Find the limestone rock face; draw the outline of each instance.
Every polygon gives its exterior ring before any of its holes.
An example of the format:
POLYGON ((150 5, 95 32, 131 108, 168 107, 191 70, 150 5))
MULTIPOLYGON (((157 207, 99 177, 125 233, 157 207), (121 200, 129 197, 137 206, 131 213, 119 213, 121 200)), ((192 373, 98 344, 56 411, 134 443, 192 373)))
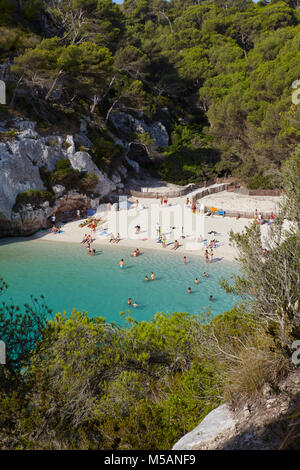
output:
POLYGON ((57 198, 55 207, 51 207, 47 201, 39 207, 33 207, 27 204, 19 208, 17 213, 12 211, 18 194, 28 190, 46 190, 40 175, 40 168, 45 167, 51 172, 55 170, 57 162, 61 159, 69 159, 73 168, 82 171, 94 173, 98 176, 99 181, 95 191, 101 197, 105 196, 117 189, 117 184, 121 184, 120 174, 116 173, 112 181, 95 165, 88 152, 76 152, 76 145, 80 144, 85 147, 91 147, 92 143, 85 134, 87 126, 83 126, 79 134, 63 136, 53 135, 42 137, 36 131, 36 123, 20 119, 15 119, 8 124, 4 122, 0 123, 1 132, 12 130, 16 131, 14 136, 5 137, 6 140, 0 141, 0 236, 29 235, 49 225, 49 218, 52 213, 61 213, 91 207, 91 199, 84 195, 76 193, 66 193, 66 189, 60 185, 56 185, 52 188, 57 198))
POLYGON ((160 122, 156 122, 150 125, 148 125, 142 120, 137 119, 127 113, 123 112, 116 112, 110 115, 110 119, 116 128, 120 130, 125 136, 129 137, 133 134, 138 133, 142 134, 149 133, 151 137, 155 140, 155 145, 158 147, 165 147, 169 145, 169 136, 167 131, 164 125, 160 122))
POLYGON ((72 168, 80 171, 84 171, 94 173, 98 176, 99 181, 95 189, 95 192, 98 192, 101 196, 105 196, 111 192, 116 190, 116 184, 109 179, 104 173, 100 171, 96 165, 92 160, 91 156, 86 152, 80 151, 68 156, 70 160, 72 168))
POLYGON ((173 450, 203 450, 216 448, 219 443, 221 435, 232 433, 235 427, 235 423, 231 416, 228 406, 224 404, 209 413, 197 427, 192 431, 184 436, 174 445, 173 450))
POLYGON ((57 184, 57 185, 52 186, 52 189, 56 196, 56 197, 60 197, 66 192, 66 188, 62 185, 57 184))
POLYGON ((41 179, 38 167, 34 165, 32 161, 18 151, 17 146, 15 149, 7 143, 0 143, 0 214, 2 214, 2 218, 10 219, 12 209, 15 203, 18 193, 32 189, 41 190, 45 189, 44 185, 41 179))

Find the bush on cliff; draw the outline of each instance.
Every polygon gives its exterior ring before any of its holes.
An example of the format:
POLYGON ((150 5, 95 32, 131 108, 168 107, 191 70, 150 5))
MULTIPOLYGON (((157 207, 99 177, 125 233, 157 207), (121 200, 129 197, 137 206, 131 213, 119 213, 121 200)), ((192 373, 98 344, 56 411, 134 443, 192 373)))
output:
POLYGON ((40 207, 40 206, 43 202, 47 201, 51 204, 53 204, 55 200, 55 195, 49 191, 43 190, 28 190, 18 194, 17 196, 15 205, 13 209, 17 210, 21 205, 30 204, 36 207, 40 207))

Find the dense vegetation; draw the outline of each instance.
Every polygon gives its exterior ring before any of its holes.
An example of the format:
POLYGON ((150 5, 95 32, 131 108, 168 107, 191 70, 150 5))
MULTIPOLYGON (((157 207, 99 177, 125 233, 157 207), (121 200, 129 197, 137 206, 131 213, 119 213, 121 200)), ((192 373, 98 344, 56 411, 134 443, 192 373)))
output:
MULTIPOLYGON (((138 321, 128 317, 127 329, 107 322, 101 317, 90 319, 87 313, 74 311, 71 316, 59 313, 52 320, 46 319, 51 313, 44 303, 44 299, 33 298, 23 309, 4 303, 0 309, 0 337, 7 345, 7 365, 0 367, 0 447, 6 449, 169 449, 181 436, 199 423, 209 411, 225 400, 236 408, 259 394, 266 383, 276 390, 279 379, 295 368, 291 360, 293 341, 300 336, 299 294, 300 290, 300 186, 298 177, 300 170, 300 149, 285 162, 284 171, 286 198, 272 226, 266 253, 261 252, 260 225, 254 224, 243 233, 230 235, 239 252, 240 275, 234 277, 231 285, 224 280, 223 288, 241 295, 241 304, 231 311, 211 319, 209 315, 193 316, 185 313, 157 314, 150 322, 138 321), (286 215, 290 219, 289 227, 284 220, 286 215)), ((282 446, 293 448, 300 445, 297 429, 284 420, 283 434, 289 432, 282 446)), ((7 284, 0 279, 0 293, 7 290, 7 284)))
MULTIPOLYGON (((12 61, 8 92, 11 112, 38 116, 41 128, 75 129, 82 115, 89 115, 95 143, 95 158, 100 167, 107 169, 120 163, 120 149, 115 149, 108 132, 116 132, 109 118, 117 110, 126 111, 149 122, 159 119, 166 126, 171 136, 170 146, 159 150, 161 159, 155 168, 163 178, 182 183, 231 174, 249 182, 251 188, 277 188, 282 182, 281 165, 299 141, 300 106, 292 102, 293 84, 300 76, 300 17, 299 0, 262 0, 255 4, 249 0, 126 0, 120 7, 109 0, 0 0, 0 62, 12 61)), ((150 150, 153 142, 149 141, 141 147, 150 150)))

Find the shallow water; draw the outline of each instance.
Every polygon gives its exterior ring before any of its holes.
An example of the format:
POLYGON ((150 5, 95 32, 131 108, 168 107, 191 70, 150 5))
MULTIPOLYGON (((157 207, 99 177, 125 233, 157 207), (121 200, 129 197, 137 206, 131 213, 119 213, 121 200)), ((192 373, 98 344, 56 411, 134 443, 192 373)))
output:
POLYGON ((138 302, 139 308, 129 307, 130 313, 138 320, 149 320, 158 312, 186 312, 198 314, 209 307, 214 315, 221 313, 233 307, 236 300, 233 296, 225 293, 218 285, 218 280, 222 277, 229 278, 231 274, 238 272, 235 264, 222 261, 206 264, 201 257, 187 255, 187 265, 183 264, 183 254, 145 250, 139 258, 130 257, 131 249, 120 246, 98 248, 96 257, 87 256, 85 248, 81 245, 41 241, 10 241, 5 240, 0 242, 0 275, 9 285, 8 292, 0 298, 6 301, 12 299, 15 304, 21 305, 29 300, 31 294, 35 296, 43 294, 47 304, 55 313, 66 311, 70 313, 72 309, 85 310, 93 317, 102 316, 123 325, 124 319, 120 317, 120 312, 128 310, 127 301, 129 297, 138 302), (156 281, 144 281, 146 273, 150 277, 151 270, 156 274, 156 281), (118 263, 122 257, 125 262, 125 269, 121 270, 118 263), (210 278, 202 278, 203 271, 209 272, 210 278), (201 281, 198 285, 193 284, 196 277, 201 281), (187 287, 192 287, 192 294, 187 293, 187 287), (210 294, 214 297, 215 301, 209 301, 210 294))

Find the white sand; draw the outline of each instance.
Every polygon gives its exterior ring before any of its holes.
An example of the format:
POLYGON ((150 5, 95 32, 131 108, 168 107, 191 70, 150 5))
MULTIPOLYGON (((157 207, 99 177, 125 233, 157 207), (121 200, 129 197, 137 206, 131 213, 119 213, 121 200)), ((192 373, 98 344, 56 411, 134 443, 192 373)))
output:
POLYGON ((256 208, 258 212, 267 213, 272 212, 276 212, 278 203, 280 202, 281 197, 269 196, 250 196, 224 191, 203 197, 200 202, 206 206, 214 206, 221 210, 246 212, 250 212, 254 213, 256 208))
MULTIPOLYGON (((235 249, 229 245, 229 231, 240 232, 254 220, 241 218, 237 220, 235 218, 215 216, 203 217, 198 214, 192 214, 190 209, 185 209, 185 215, 190 216, 195 227, 200 217, 203 221, 202 228, 196 234, 196 230, 188 232, 187 224, 184 228, 185 239, 179 238, 178 232, 181 236, 181 227, 177 227, 178 231, 175 236, 180 243, 180 247, 176 252, 188 255, 197 255, 203 257, 206 247, 203 242, 197 241, 201 232, 204 239, 210 240, 216 238, 222 244, 214 250, 214 259, 222 259, 230 261, 234 261, 236 254, 235 249), (209 235, 209 231, 216 231, 216 235, 209 235)), ((141 234, 133 234, 128 238, 122 237, 118 245, 125 248, 134 249, 138 247, 141 251, 145 249, 163 250, 174 253, 171 249, 174 241, 174 234, 170 229, 173 223, 172 213, 177 204, 182 212, 186 197, 170 199, 169 206, 161 209, 161 218, 162 232, 166 234, 167 244, 166 249, 156 242, 156 237, 151 237, 150 231, 153 230, 154 222, 148 233, 140 220, 154 220, 150 216, 153 204, 157 210, 161 203, 155 199, 139 199, 139 205, 143 204, 147 209, 131 210, 123 210, 116 213, 118 217, 128 216, 126 224, 132 227, 141 224, 141 234), (167 221, 166 227, 162 226, 167 221)), ((202 204, 213 205, 219 208, 222 202, 222 208, 243 211, 256 210, 264 212, 269 211, 275 211, 279 198, 253 197, 245 196, 224 191, 207 197, 208 202, 203 203, 205 198, 198 201, 202 204)), ((102 231, 108 224, 104 223, 102 228, 98 227, 95 234, 87 227, 79 228, 80 221, 75 221, 66 224, 62 227, 63 233, 59 234, 54 234, 49 231, 39 232, 33 236, 31 240, 40 240, 75 243, 80 243, 85 233, 92 233, 95 240, 93 245, 95 248, 100 245, 115 246, 115 244, 109 242, 109 235, 99 236, 102 231)), ((268 227, 265 223, 262 227, 263 235, 267 233, 268 227)), ((102 218, 108 219, 108 213, 101 213, 102 218)))

